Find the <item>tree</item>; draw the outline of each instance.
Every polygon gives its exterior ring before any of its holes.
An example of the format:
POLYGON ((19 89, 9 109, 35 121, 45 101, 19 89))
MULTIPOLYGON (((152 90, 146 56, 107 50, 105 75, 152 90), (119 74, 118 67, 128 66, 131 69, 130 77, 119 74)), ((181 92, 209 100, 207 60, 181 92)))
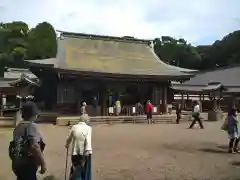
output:
POLYGON ((4 71, 5 67, 10 67, 23 68, 25 67, 24 63, 24 59, 40 59, 54 57, 56 56, 57 46, 56 38, 56 34, 54 28, 48 23, 44 22, 39 24, 34 28, 29 31, 28 25, 26 23, 19 21, 13 21, 15 22, 0 23, 0 76, 2 76, 4 71))
POLYGON ((52 25, 46 22, 45 22, 38 24, 35 28, 31 29, 28 35, 28 42, 29 46, 27 52, 27 59, 39 59, 55 57, 57 52, 57 46, 56 33, 52 25))
POLYGON ((167 36, 163 36, 160 38, 156 38, 154 41, 154 48, 155 52, 159 57, 160 59, 169 64, 178 66, 184 68, 189 68, 194 69, 198 67, 201 61, 201 57, 199 55, 196 48, 191 45, 192 44, 187 44, 187 41, 181 38, 179 39, 175 39, 171 37, 167 36))
POLYGON ((8 60, 9 62, 9 58, 8 54, 4 53, 0 53, 0 77, 3 77, 4 75, 5 68, 7 64, 8 60))
POLYGON ((22 68, 26 67, 25 66, 24 59, 26 55, 26 50, 27 52, 26 48, 21 47, 17 47, 10 53, 9 58, 9 59, 8 63, 9 67, 22 68))
POLYGON ((240 31, 235 31, 225 36, 222 40, 218 40, 213 43, 212 45, 208 46, 198 46, 197 48, 199 53, 200 53, 202 60, 202 62, 199 67, 201 69, 210 69, 212 68, 226 66, 234 64, 240 64, 240 31))
POLYGON ((20 21, 16 21, 14 22, 4 23, 0 23, 0 72, 1 76, 3 75, 5 67, 23 67, 24 65, 23 61, 26 53, 25 54, 27 46, 27 41, 28 25, 25 23, 20 21))
POLYGON ((2 52, 11 53, 15 47, 20 47, 27 48, 27 40, 28 26, 26 23, 19 21, 15 21, 17 22, 13 22, 2 24, 1 27, 2 27, 0 32, 1 40, 2 40, 1 43, 0 47, 2 47, 2 52), (6 48, 3 48, 4 47, 6 48))

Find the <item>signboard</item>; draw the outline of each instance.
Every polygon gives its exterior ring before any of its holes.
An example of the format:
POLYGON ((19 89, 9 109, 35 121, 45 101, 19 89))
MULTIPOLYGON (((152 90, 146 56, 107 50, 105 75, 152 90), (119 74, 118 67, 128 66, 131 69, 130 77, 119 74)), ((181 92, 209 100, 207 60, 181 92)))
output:
POLYGON ((113 114, 114 112, 114 108, 112 107, 110 107, 108 108, 109 114, 113 114))
POLYGON ((157 107, 153 107, 153 113, 157 113, 157 107))
POLYGON ((132 112, 133 114, 136 113, 136 107, 132 107, 132 112))

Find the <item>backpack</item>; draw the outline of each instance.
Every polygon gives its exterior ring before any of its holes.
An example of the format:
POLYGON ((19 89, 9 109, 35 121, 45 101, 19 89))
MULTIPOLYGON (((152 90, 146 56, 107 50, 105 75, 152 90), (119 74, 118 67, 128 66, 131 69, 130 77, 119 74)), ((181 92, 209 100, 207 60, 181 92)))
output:
POLYGON ((14 140, 11 141, 9 145, 9 156, 12 161, 20 159, 25 159, 31 156, 29 149, 29 143, 27 131, 27 126, 24 130, 24 135, 19 137, 18 139, 14 140))
POLYGON ((229 131, 228 130, 229 125, 228 118, 227 116, 226 119, 225 118, 223 125, 222 123, 221 129, 225 131, 229 131))

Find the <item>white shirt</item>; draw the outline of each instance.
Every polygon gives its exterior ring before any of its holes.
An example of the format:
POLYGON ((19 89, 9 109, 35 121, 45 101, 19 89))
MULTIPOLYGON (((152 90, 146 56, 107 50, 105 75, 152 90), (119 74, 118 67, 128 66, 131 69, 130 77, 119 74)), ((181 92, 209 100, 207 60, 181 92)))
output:
POLYGON ((86 153, 87 152, 88 154, 92 154, 92 147, 91 140, 92 132, 92 128, 89 126, 84 122, 79 122, 78 124, 74 125, 71 129, 68 137, 68 141, 71 142, 72 140, 72 155, 82 155, 86 153))
POLYGON ((200 113, 200 106, 198 104, 194 106, 194 108, 193 112, 196 113, 200 113))

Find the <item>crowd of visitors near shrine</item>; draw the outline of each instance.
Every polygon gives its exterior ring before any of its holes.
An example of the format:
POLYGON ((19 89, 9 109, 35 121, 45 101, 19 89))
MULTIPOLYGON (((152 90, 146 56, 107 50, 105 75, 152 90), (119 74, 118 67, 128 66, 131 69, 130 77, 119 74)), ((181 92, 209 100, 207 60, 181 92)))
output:
MULTIPOLYGON (((37 125, 35 122, 39 116, 39 112, 36 104, 30 101, 27 101, 22 104, 21 110, 22 120, 18 123, 13 132, 13 139, 9 145, 9 156, 12 161, 12 169, 18 180, 37 180, 37 172, 40 167, 40 173, 43 174, 47 171, 47 165, 43 153, 45 148, 45 144, 41 134, 38 129, 37 125)), ((81 115, 77 124, 72 126, 72 127, 67 138, 65 148, 67 149, 65 173, 67 169, 68 150, 71 149, 71 160, 72 164, 69 175, 65 174, 65 179, 74 180, 91 180, 92 142, 92 128, 87 124, 90 120, 86 108, 87 104, 83 101, 81 108, 81 115)), ((230 108, 227 116, 221 129, 227 132, 229 140, 229 146, 228 153, 239 153, 238 145, 239 143, 239 133, 237 116, 237 112, 235 108, 230 108)), ((193 128, 194 124, 198 122, 201 128, 204 128, 200 115, 201 111, 198 102, 194 102, 192 116, 194 118, 189 128, 193 128)), ((145 106, 146 119, 149 125, 155 122, 152 119, 153 106, 150 100, 148 100, 145 106)), ((177 106, 176 114, 177 118, 175 123, 180 123, 181 117, 181 105, 177 106)), ((117 107, 121 107, 120 101, 116 103, 117 107)), ((138 103, 137 108, 142 108, 142 104, 138 103)))

